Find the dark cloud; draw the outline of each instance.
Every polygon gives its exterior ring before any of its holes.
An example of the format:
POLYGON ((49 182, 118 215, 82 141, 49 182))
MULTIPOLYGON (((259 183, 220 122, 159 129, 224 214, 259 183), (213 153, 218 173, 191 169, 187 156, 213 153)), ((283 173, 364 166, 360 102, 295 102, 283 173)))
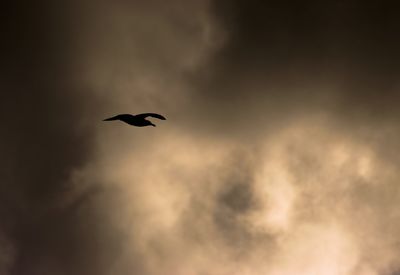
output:
POLYGON ((247 243, 252 238, 251 234, 243 221, 240 220, 241 216, 244 215, 253 209, 257 207, 254 194, 252 178, 253 172, 249 166, 244 154, 239 154, 235 153, 232 158, 236 158, 229 164, 226 165, 229 167, 233 167, 237 168, 233 170, 227 169, 229 173, 223 184, 221 184, 219 193, 216 196, 216 200, 217 204, 214 209, 214 221, 220 232, 223 239, 229 243, 234 243, 234 247, 238 242, 247 243))
POLYGON ((281 121, 285 124, 288 117, 324 112, 342 121, 358 123, 369 123, 396 122, 398 114, 397 102, 399 98, 397 77, 400 71, 399 41, 396 36, 400 28, 400 24, 394 4, 389 1, 377 3, 373 1, 326 1, 322 3, 317 1, 215 1, 213 5, 216 19, 226 32, 226 43, 213 57, 211 62, 194 77, 195 86, 199 88, 198 96, 193 98, 199 106, 199 112, 206 109, 213 118, 209 120, 208 128, 214 127, 218 129, 237 129, 252 123, 249 128, 266 128, 261 124, 268 120, 276 128, 277 121, 281 121), (248 121, 249 116, 253 122, 248 121))
MULTIPOLYGON (((98 228, 105 225, 96 215, 97 209, 84 206, 92 203, 96 193, 81 187, 82 192, 74 195, 76 186, 71 182, 71 174, 89 160, 92 153, 93 125, 83 118, 95 112, 95 99, 88 100, 85 85, 79 77, 76 52, 74 17, 74 2, 60 2, 42 1, 34 2, 24 1, 16 3, 9 3, 3 8, 1 53, 2 59, 2 80, 1 113, 3 124, 0 131, 2 137, 1 150, 2 154, 1 169, 1 194, 0 233, 10 247, 12 253, 2 268, 2 274, 89 274, 92 270, 88 263, 94 264, 99 258, 96 247, 101 234, 98 228)), ((8 254, 6 249, 1 252, 8 254)))

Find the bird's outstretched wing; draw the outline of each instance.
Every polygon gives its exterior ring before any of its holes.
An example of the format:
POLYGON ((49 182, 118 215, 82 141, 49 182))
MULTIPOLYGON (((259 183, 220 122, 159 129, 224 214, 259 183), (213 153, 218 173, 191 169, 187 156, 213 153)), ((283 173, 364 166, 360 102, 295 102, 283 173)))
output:
POLYGON ((133 117, 132 115, 128 114, 118 114, 120 115, 116 115, 116 116, 105 119, 102 121, 109 121, 116 120, 129 119, 133 117))
POLYGON ((139 114, 135 115, 135 117, 139 117, 144 119, 144 118, 148 117, 152 117, 157 118, 162 120, 166 120, 167 119, 163 116, 159 114, 153 113, 141 113, 143 114, 139 114))

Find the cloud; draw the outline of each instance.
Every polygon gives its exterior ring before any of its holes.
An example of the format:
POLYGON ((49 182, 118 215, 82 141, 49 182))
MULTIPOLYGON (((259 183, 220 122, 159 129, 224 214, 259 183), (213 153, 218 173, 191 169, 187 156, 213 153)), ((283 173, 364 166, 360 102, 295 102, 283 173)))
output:
POLYGON ((393 274, 399 270, 398 178, 399 144, 397 76, 398 43, 393 36, 398 24, 393 8, 367 3, 287 3, 251 1, 149 1, 144 3, 93 1, 68 2, 56 6, 44 1, 38 14, 32 5, 10 9, 15 24, 9 24, 2 50, 6 62, 5 99, 0 112, 4 118, 1 173, 0 273, 8 275, 28 274, 105 274, 250 275, 269 274, 378 275, 393 274), (103 124, 101 119, 117 113, 136 113, 149 111, 159 112, 169 118, 156 128, 133 128, 119 123, 103 124))

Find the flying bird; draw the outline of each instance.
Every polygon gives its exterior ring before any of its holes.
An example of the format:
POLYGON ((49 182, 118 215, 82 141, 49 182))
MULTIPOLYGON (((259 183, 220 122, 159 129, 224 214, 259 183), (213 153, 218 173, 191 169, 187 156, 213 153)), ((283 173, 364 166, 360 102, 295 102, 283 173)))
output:
POLYGON ((157 118, 162 120, 166 120, 167 119, 163 116, 159 114, 153 113, 143 113, 141 114, 134 115, 128 114, 120 114, 116 116, 105 119, 102 121, 108 121, 119 120, 131 125, 139 127, 150 126, 150 125, 155 127, 157 126, 150 121, 145 118, 150 117, 152 117, 157 118))

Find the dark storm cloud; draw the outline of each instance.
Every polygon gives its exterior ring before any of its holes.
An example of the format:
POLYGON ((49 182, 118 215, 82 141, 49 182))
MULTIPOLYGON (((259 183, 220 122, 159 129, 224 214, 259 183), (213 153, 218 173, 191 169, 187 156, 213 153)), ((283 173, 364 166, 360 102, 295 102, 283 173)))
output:
POLYGON ((253 168, 249 167, 249 160, 246 160, 245 154, 241 153, 234 153, 231 158, 233 159, 232 163, 227 164, 227 167, 235 167, 236 169, 232 170, 226 168, 229 174, 226 177, 220 187, 220 190, 216 196, 216 200, 217 204, 214 209, 214 220, 221 233, 222 237, 229 243, 243 242, 243 239, 247 239, 247 241, 251 238, 251 234, 247 230, 246 226, 240 221, 240 216, 252 210, 257 206, 252 189, 253 183, 252 177, 254 173, 253 168))
POLYGON ((398 113, 397 102, 399 101, 398 80, 400 69, 399 40, 396 35, 400 30, 400 24, 394 4, 389 1, 323 1, 214 1, 213 6, 216 19, 226 33, 226 40, 224 45, 213 57, 212 61, 194 77, 195 86, 200 87, 196 102, 203 102, 199 107, 200 111, 206 109, 213 117, 206 126, 225 129, 233 129, 251 123, 262 128, 266 119, 275 124, 280 120, 286 123, 286 118, 316 112, 327 112, 342 120, 359 123, 368 119, 372 122, 393 121, 398 113))
POLYGON ((9 2, 2 10, 2 41, 1 46, 2 65, 0 114, 2 118, 1 137, 1 152, 0 233, 2 241, 1 258, 1 274, 89 274, 95 270, 90 267, 98 258, 95 246, 100 234, 98 228, 101 224, 96 216, 96 210, 88 206, 99 191, 80 188, 81 192, 77 193, 71 181, 71 173, 87 161, 92 152, 93 127, 83 118, 93 111, 94 99, 89 102, 85 93, 86 86, 79 78, 75 52, 76 44, 74 38, 78 30, 75 24, 74 2, 65 1, 56 2, 48 1, 24 1, 16 3, 9 2))
POLYGON ((221 54, 222 63, 227 65, 226 69, 241 74, 253 74, 261 71, 265 77, 276 71, 292 76, 305 73, 311 78, 306 81, 318 81, 321 74, 332 73, 338 73, 346 76, 349 71, 358 75, 369 72, 381 72, 374 79, 368 78, 364 81, 375 81, 381 77, 383 73, 389 73, 388 77, 393 77, 399 69, 398 59, 399 55, 397 50, 400 42, 396 37, 400 24, 393 5, 388 0, 377 3, 373 1, 327 1, 323 3, 316 1, 304 1, 300 2, 290 1, 218 1, 215 5, 216 14, 229 33, 229 41, 221 54))

